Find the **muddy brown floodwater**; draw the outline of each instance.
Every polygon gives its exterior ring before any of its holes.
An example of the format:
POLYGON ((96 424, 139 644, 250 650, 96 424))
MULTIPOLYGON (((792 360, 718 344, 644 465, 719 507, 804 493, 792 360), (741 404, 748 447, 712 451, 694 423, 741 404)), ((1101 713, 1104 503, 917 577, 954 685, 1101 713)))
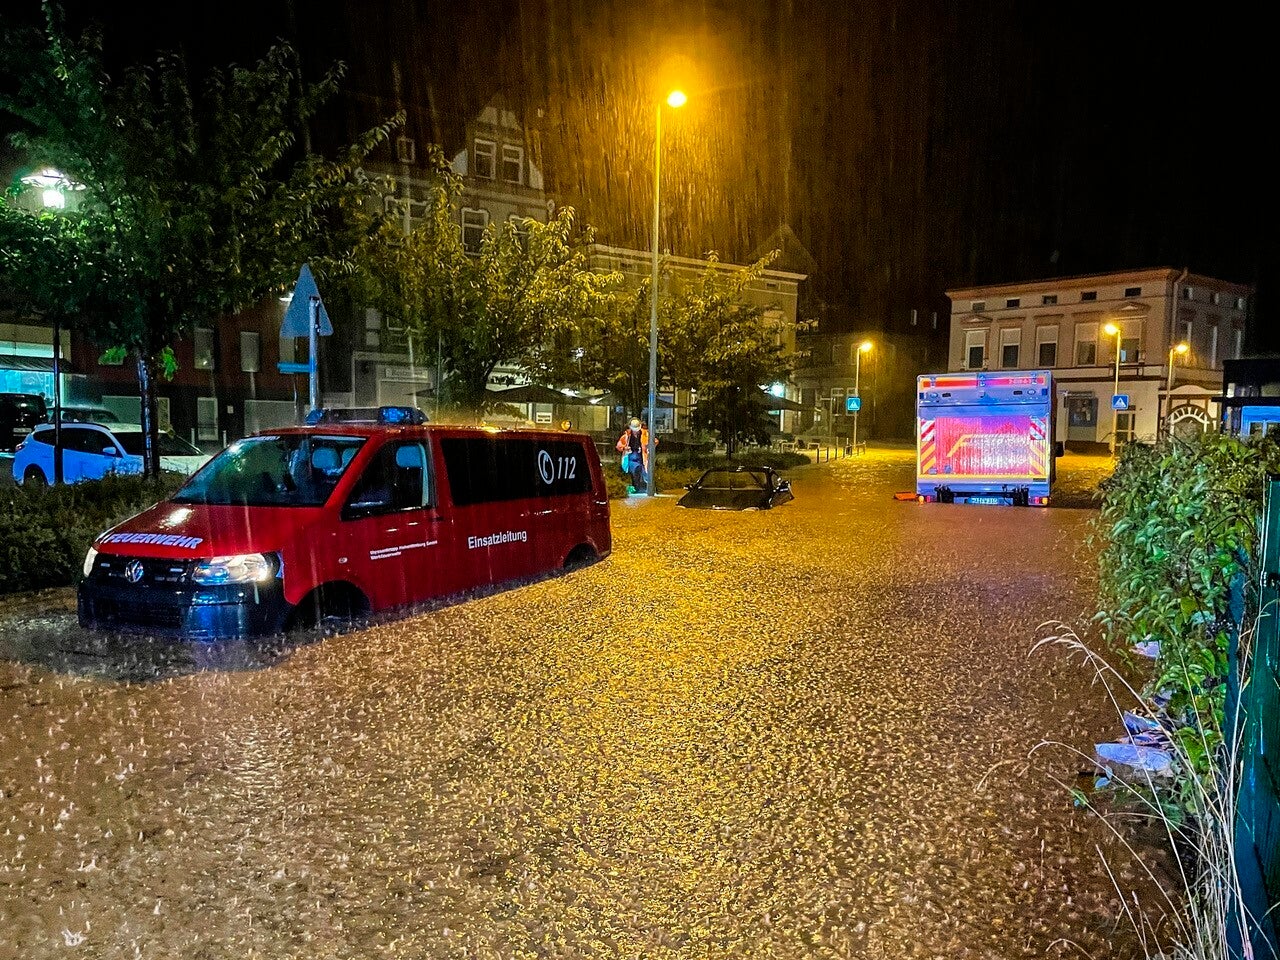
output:
POLYGON ((66 592, 4 601, 0 624, 0 957, 166 958, 569 957, 1129 957, 1136 949, 1099 851, 1123 884, 1152 901, 1133 864, 1103 826, 1069 801, 1081 765, 1064 750, 1030 753, 1045 737, 1085 746, 1118 726, 1085 672, 1051 651, 1027 657, 1041 621, 1087 613, 1092 563, 1081 545, 1092 510, 922 506, 890 499, 911 484, 910 452, 882 452, 794 472, 797 501, 769 513, 681 512, 672 498, 616 504, 614 556, 580 572, 307 643, 191 647, 135 640, 104 642, 75 627, 66 592))

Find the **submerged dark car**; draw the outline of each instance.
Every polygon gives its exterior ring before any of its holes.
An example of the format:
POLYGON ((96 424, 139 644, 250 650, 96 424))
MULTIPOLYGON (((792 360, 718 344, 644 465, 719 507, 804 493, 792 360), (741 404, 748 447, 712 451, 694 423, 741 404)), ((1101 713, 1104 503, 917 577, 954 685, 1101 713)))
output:
POLYGON ((688 485, 688 491, 677 504, 685 508, 730 510, 769 509, 794 499, 789 482, 769 467, 752 468, 741 466, 714 468, 706 471, 695 483, 688 485))

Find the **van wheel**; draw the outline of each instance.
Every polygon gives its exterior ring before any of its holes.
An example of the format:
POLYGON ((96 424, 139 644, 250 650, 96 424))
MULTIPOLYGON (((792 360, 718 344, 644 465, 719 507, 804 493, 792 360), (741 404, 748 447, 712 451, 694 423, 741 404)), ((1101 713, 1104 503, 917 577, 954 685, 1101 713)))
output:
POLYGON ((580 544, 570 552, 564 563, 564 569, 569 570, 581 569, 594 563, 599 559, 596 550, 588 544, 580 544))
POLYGON ((24 485, 36 489, 41 489, 48 486, 48 482, 42 470, 33 465, 28 467, 24 473, 23 478, 24 485))
POLYGON ((326 622, 347 625, 367 615, 371 609, 368 600, 360 590, 348 583, 333 583, 320 586, 307 595, 290 613, 286 627, 287 632, 312 629, 326 622))

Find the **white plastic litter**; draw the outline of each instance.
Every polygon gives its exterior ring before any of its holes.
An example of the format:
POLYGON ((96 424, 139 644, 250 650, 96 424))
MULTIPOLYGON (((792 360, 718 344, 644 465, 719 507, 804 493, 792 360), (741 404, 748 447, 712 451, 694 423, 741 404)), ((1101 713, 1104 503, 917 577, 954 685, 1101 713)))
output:
POLYGON ((1104 743, 1095 745, 1096 754, 1104 764, 1127 767, 1137 772, 1149 774, 1153 776, 1171 776, 1173 771, 1171 756, 1167 751, 1154 746, 1140 745, 1129 743, 1104 743))
POLYGON ((1153 640, 1140 643, 1134 645, 1133 652, 1140 656, 1155 660, 1159 657, 1160 647, 1159 641, 1153 640))

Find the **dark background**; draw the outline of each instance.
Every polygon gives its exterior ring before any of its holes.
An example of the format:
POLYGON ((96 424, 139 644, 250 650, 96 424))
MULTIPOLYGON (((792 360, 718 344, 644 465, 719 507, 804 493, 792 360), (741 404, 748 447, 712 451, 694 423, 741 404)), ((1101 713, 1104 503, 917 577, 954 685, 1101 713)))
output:
MULTIPOLYGON (((73 0, 66 5, 71 23, 102 22, 111 56, 120 64, 162 48, 183 50, 194 67, 253 58, 278 36, 294 38, 312 72, 345 60, 344 95, 314 132, 318 145, 333 144, 404 105, 414 137, 460 149, 462 124, 500 90, 524 113, 552 195, 578 209, 607 242, 646 247, 652 190, 653 107, 671 84, 688 90, 689 106, 664 115, 664 247, 693 257, 715 248, 727 259, 745 259, 785 220, 817 260, 806 309, 828 329, 909 330, 910 309, 946 311, 945 288, 1127 268, 1170 265, 1259 286, 1252 345, 1273 350, 1275 241, 1268 220, 1274 207, 1267 118, 1259 110, 1265 31, 1260 15, 1217 4, 1197 7, 1193 18, 1166 6, 1159 16, 1124 5, 884 0, 845 6, 814 0, 601 2, 589 0, 474 0, 468 3, 240 0, 181 9, 174 3, 73 0)), ((39 6, 23 0, 7 16, 35 21, 39 6)))

